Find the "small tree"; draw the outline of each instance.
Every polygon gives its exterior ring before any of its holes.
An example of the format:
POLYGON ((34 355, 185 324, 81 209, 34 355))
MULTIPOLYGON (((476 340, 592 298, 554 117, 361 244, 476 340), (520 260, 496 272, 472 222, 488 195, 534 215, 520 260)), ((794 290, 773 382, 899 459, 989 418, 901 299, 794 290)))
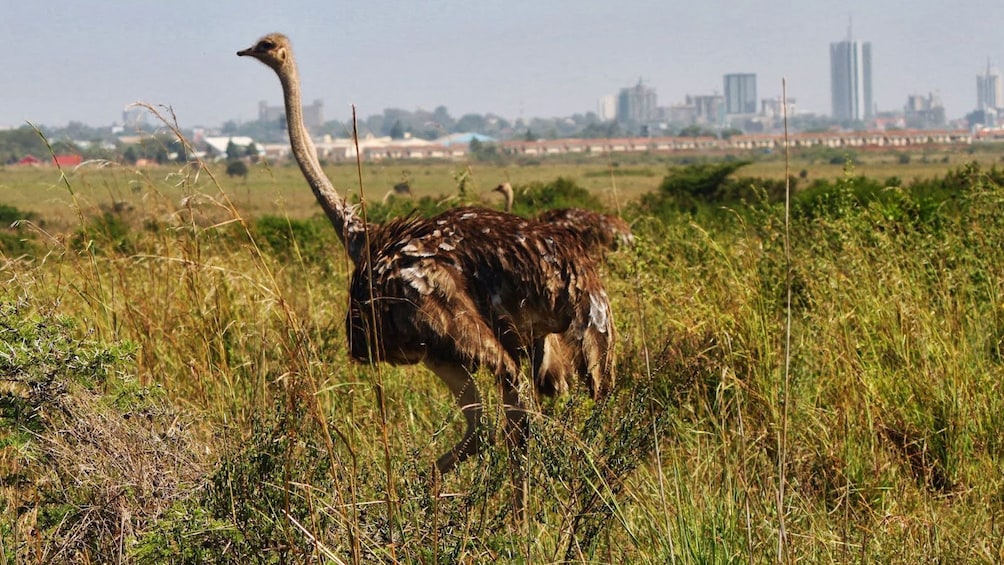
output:
POLYGON ((400 120, 396 120, 390 129, 389 135, 392 139, 397 140, 403 139, 404 135, 404 129, 402 124, 400 120))
POLYGON ((254 142, 250 142, 246 148, 244 154, 250 159, 252 163, 256 163, 259 158, 259 150, 257 146, 254 142))
POLYGON ((722 131, 720 135, 721 139, 727 140, 734 136, 743 134, 742 130, 735 128, 729 128, 722 131))
POLYGON ((680 130, 679 137, 715 137, 715 133, 698 125, 690 125, 680 130))
POLYGON ((169 161, 167 149, 164 145, 159 145, 154 151, 154 159, 156 163, 161 165, 166 163, 169 161))
POLYGON ((226 156, 228 160, 233 160, 238 159, 243 156, 243 152, 239 146, 230 138, 226 150, 226 156))
POLYGON ((133 145, 129 145, 124 151, 122 157, 127 164, 134 165, 137 163, 138 157, 136 147, 133 145))

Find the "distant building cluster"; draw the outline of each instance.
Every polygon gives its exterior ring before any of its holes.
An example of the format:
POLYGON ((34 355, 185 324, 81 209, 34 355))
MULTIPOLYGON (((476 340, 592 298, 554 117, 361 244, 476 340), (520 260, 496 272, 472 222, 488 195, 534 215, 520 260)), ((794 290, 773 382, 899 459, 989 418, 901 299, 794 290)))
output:
MULTIPOLYGON (((750 133, 775 133, 784 127, 784 119, 801 117, 808 120, 809 128, 868 129, 939 129, 949 125, 941 97, 937 92, 909 93, 901 109, 880 111, 875 103, 872 42, 855 40, 849 26, 846 38, 829 44, 830 95, 830 116, 798 115, 796 99, 784 100, 777 94, 762 97, 758 90, 757 75, 751 72, 733 72, 722 75, 721 91, 689 93, 679 102, 661 106, 655 88, 642 79, 616 93, 599 97, 595 115, 601 122, 616 123, 619 131, 629 135, 650 137, 675 133, 688 128, 697 128, 689 133, 736 131, 750 133)), ((966 127, 970 129, 1004 129, 1004 88, 1001 73, 988 62, 985 71, 977 76, 977 108, 962 120, 951 123, 951 127, 966 127)), ((324 124, 322 100, 303 107, 304 122, 309 129, 319 128, 324 124)), ((267 123, 282 122, 286 109, 262 101, 259 105, 258 120, 267 123)))
MULTIPOLYGON (((597 114, 600 120, 613 121, 633 135, 649 136, 690 127, 706 128, 712 131, 735 129, 750 133, 776 132, 785 116, 796 116, 796 100, 788 99, 786 109, 780 96, 761 97, 758 92, 756 73, 735 72, 722 75, 722 92, 687 94, 682 102, 659 106, 656 89, 640 79, 635 85, 621 89, 617 95, 602 96, 598 101, 597 114)), ((830 43, 829 54, 831 114, 817 119, 821 126, 851 129, 938 129, 948 125, 945 108, 939 92, 909 93, 902 109, 880 111, 875 103, 872 42, 855 40, 849 28, 846 39, 830 43)), ((1004 80, 1000 71, 988 61, 986 69, 976 77, 976 108, 963 119, 953 123, 952 127, 966 127, 974 131, 982 129, 1004 130, 1004 80)))
POLYGON ((944 107, 939 96, 933 92, 925 96, 917 94, 909 95, 903 110, 904 123, 905 127, 923 128, 938 127, 946 123, 946 116, 944 107))
MULTIPOLYGON (((598 116, 602 119, 615 120, 627 130, 645 136, 676 127, 700 126, 715 130, 731 127, 755 131, 763 131, 762 120, 771 121, 781 116, 779 100, 757 100, 756 74, 752 73, 732 73, 723 76, 724 94, 687 94, 683 102, 666 106, 659 106, 656 90, 640 80, 635 86, 622 89, 617 96, 614 111, 610 110, 612 97, 605 97, 600 99, 598 116)), ((789 99, 789 110, 793 108, 793 101, 789 99)))

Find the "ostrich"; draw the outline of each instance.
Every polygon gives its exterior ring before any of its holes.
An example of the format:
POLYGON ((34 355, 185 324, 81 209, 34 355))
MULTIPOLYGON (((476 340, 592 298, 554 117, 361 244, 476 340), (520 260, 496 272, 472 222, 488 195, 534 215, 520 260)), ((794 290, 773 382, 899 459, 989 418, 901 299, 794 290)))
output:
MULTIPOLYGON (((630 247, 634 240, 630 227, 624 220, 617 216, 595 212, 579 208, 562 208, 544 211, 535 217, 536 221, 560 227, 571 231, 578 235, 588 249, 615 250, 621 246, 630 247)), ((505 198, 505 212, 511 213, 514 200, 514 190, 509 182, 504 182, 492 190, 501 193, 505 198)))
POLYGON ((406 196, 413 199, 414 197, 410 187, 410 183, 406 180, 401 182, 394 184, 392 188, 386 192, 381 202, 385 204, 390 200, 392 196, 406 196))
POLYGON ((317 161, 316 152, 303 123, 298 74, 289 40, 282 34, 271 34, 236 54, 256 58, 277 73, 283 90, 291 149, 302 172, 354 264, 350 286, 346 328, 350 356, 357 362, 404 364, 423 363, 447 385, 464 416, 466 427, 462 439, 435 462, 439 473, 445 473, 480 450, 483 404, 472 375, 481 367, 493 373, 501 390, 513 477, 516 516, 522 516, 524 461, 529 422, 519 388, 521 360, 530 359, 535 393, 555 394, 568 389, 568 380, 577 376, 597 401, 614 387, 614 328, 608 297, 585 246, 570 231, 489 209, 470 207, 455 208, 430 219, 416 217, 396 218, 381 226, 369 224, 337 193, 317 161))

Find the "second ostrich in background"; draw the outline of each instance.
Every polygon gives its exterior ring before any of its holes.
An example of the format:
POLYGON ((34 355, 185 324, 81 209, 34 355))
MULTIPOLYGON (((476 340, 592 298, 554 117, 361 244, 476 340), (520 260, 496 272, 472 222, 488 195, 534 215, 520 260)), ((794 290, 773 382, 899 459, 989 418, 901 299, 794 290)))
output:
POLYGON ((525 447, 528 433, 527 407, 520 393, 521 359, 533 360, 534 392, 546 394, 567 390, 566 378, 576 373, 596 400, 604 397, 614 386, 614 328, 608 297, 584 244, 569 230, 483 208, 459 207, 429 219, 417 217, 398 218, 380 226, 369 224, 336 192, 321 167, 303 122, 298 74, 289 40, 282 34, 270 34, 237 55, 254 57, 275 71, 282 85, 292 151, 300 169, 355 264, 350 285, 346 329, 351 357, 359 362, 424 363, 449 387, 467 422, 462 440, 436 460, 437 469, 444 473, 480 450, 483 407, 473 374, 482 367, 494 375, 501 389, 514 476, 516 514, 522 514, 525 447))
MULTIPOLYGON (((620 247, 629 247, 635 242, 630 226, 620 217, 579 208, 560 208, 543 211, 532 219, 537 221, 566 229, 575 233, 589 249, 614 250, 620 247)), ((505 197, 505 211, 511 213, 515 197, 514 189, 509 182, 505 182, 492 189, 505 197)))
POLYGON ((402 197, 406 196, 409 198, 414 199, 414 195, 411 190, 410 183, 406 180, 394 184, 392 188, 386 192, 382 199, 382 203, 385 204, 394 196, 402 197))

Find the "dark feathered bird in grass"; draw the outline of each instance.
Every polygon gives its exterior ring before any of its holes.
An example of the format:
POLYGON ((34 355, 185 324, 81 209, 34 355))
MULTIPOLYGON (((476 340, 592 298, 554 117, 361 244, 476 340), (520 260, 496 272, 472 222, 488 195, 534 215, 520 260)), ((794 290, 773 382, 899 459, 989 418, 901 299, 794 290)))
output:
POLYGON ((346 325, 351 357, 359 362, 424 363, 449 387, 467 422, 462 440, 436 460, 437 467, 443 474, 478 451, 483 407, 480 395, 472 376, 480 367, 494 374, 501 388, 506 420, 506 435, 513 463, 517 515, 522 513, 524 464, 528 427, 525 399, 520 397, 520 361, 530 359, 535 393, 552 394, 568 390, 570 380, 579 377, 595 399, 601 399, 614 387, 614 325, 607 295, 583 241, 567 229, 483 208, 456 208, 432 218, 404 217, 379 226, 369 224, 335 191, 316 158, 316 152, 303 123, 298 73, 289 40, 282 34, 270 34, 237 55, 254 57, 276 71, 282 85, 292 152, 302 172, 354 263, 346 325))
MULTIPOLYGON (((534 220, 574 232, 588 249, 603 251, 632 246, 634 239, 630 226, 620 217, 579 208, 559 208, 544 211, 533 218, 534 220)), ((492 189, 505 197, 505 211, 511 213, 515 197, 514 190, 510 183, 505 182, 492 189)))

